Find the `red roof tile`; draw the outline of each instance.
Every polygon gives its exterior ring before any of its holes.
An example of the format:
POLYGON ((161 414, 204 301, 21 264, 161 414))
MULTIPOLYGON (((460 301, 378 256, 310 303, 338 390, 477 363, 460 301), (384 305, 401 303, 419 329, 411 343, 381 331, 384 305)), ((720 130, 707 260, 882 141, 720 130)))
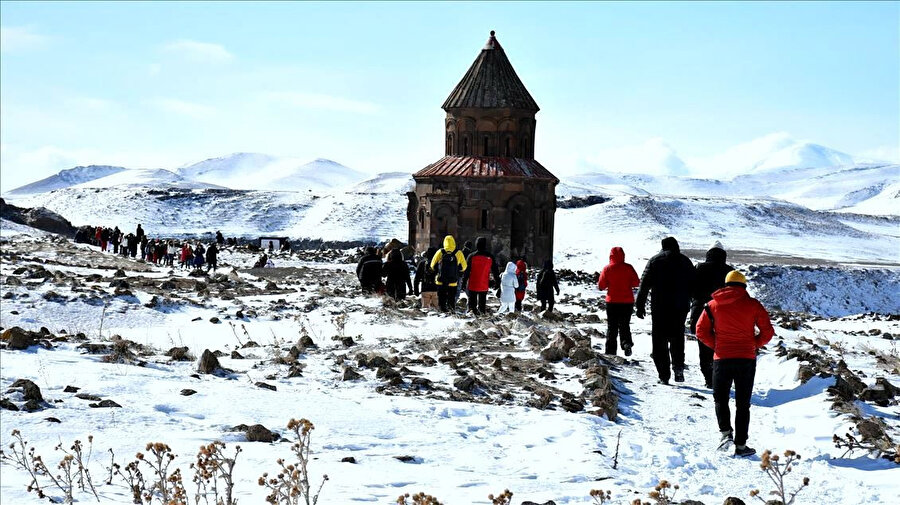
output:
POLYGON ((504 157, 454 156, 447 156, 413 174, 413 178, 426 177, 519 177, 552 180, 558 182, 558 179, 538 162, 532 159, 504 157))

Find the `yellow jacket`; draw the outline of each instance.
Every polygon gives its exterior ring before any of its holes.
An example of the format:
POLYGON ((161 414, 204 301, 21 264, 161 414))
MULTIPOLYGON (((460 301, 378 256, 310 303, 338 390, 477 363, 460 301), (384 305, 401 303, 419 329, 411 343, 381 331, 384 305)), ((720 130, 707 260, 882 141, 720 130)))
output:
MULTIPOLYGON (((467 264, 466 259, 462 252, 456 249, 455 239, 451 235, 447 235, 444 239, 443 244, 443 248, 438 250, 433 257, 430 265, 432 269, 438 273, 435 281, 437 285, 442 285, 437 267, 440 263, 441 259, 444 254, 455 254, 455 257, 460 269, 459 276, 460 279, 467 268, 467 264)), ((458 282, 454 281, 447 284, 449 286, 457 286, 458 282)))

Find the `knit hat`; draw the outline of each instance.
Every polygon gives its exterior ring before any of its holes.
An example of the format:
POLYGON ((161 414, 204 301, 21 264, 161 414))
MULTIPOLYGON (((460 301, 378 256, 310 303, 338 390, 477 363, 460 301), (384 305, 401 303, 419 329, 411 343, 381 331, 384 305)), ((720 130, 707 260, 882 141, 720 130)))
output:
POLYGON ((746 277, 743 274, 736 270, 733 270, 727 274, 725 278, 725 285, 731 285, 733 283, 742 285, 746 287, 747 283, 746 277))
POLYGON ((717 240, 709 247, 709 249, 713 249, 715 248, 720 249, 724 251, 725 249, 721 242, 717 240))

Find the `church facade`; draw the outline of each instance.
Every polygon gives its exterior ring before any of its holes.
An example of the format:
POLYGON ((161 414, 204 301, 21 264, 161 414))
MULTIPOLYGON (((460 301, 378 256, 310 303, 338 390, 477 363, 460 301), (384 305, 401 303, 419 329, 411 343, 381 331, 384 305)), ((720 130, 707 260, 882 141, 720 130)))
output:
POLYGON ((442 106, 446 114, 444 125, 445 156, 414 174, 415 190, 408 193, 409 244, 419 253, 431 246, 440 247, 445 235, 454 235, 458 244, 484 236, 492 252, 505 259, 523 258, 531 265, 539 265, 553 256, 553 234, 556 205, 555 188, 559 180, 534 159, 534 153, 537 105, 517 75, 492 31, 484 48, 442 106))

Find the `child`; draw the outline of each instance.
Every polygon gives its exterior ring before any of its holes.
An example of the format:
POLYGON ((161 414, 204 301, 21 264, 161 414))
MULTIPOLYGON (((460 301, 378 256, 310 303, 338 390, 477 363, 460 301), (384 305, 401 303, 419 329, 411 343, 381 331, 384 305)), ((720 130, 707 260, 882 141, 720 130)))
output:
POLYGON ((508 312, 512 312, 516 301, 516 291, 518 284, 516 272, 517 268, 515 263, 508 261, 505 271, 502 275, 500 284, 499 293, 501 304, 498 314, 502 314, 508 312))
POLYGON ((558 283, 551 260, 546 260, 542 269, 537 278, 537 298, 541 304, 541 311, 549 310, 552 313, 555 302, 554 295, 554 288, 557 295, 559 294, 559 288, 558 283))
POLYGON ((598 289, 607 290, 606 305, 608 327, 605 353, 615 355, 617 351, 617 336, 621 335, 622 346, 625 356, 631 356, 633 344, 630 329, 630 320, 634 305, 634 296, 632 288, 639 287, 640 281, 633 267, 625 261, 625 253, 621 247, 613 247, 610 252, 610 263, 603 268, 598 280, 598 289))
POLYGON ((527 267, 524 260, 518 260, 516 263, 516 270, 517 286, 515 292, 515 311, 519 313, 522 309, 522 302, 526 293, 527 281, 527 267))

